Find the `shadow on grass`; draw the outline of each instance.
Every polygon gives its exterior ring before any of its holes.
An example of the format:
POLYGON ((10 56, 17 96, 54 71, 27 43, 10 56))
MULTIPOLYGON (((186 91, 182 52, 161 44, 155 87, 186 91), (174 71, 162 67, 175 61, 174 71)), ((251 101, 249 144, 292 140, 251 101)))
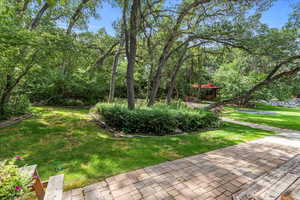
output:
POLYGON ((29 165, 34 164, 38 164, 41 177, 46 180, 49 176, 62 173, 65 173, 65 183, 66 189, 74 188, 98 181, 110 176, 124 172, 163 162, 201 153, 213 150, 270 135, 274 134, 267 131, 254 129, 234 124, 226 123, 223 128, 216 130, 176 136, 172 136, 141 138, 114 138, 91 122, 87 115, 88 111, 83 109, 79 110, 61 108, 41 107, 34 108, 37 116, 19 124, 6 128, 0 130, 0 160, 11 158, 17 155, 21 155, 24 159, 20 165, 25 163, 29 165))
POLYGON ((268 105, 258 104, 257 108, 255 110, 272 112, 276 112, 278 114, 274 115, 270 115, 254 114, 236 112, 234 109, 238 109, 232 107, 227 109, 227 113, 225 113, 225 116, 230 117, 234 119, 254 123, 263 124, 280 128, 282 128, 300 131, 300 109, 293 108, 289 108, 272 106, 268 105))
POLYGON ((300 108, 291 108, 287 107, 275 106, 263 104, 259 103, 259 105, 258 103, 255 109, 258 110, 274 111, 290 112, 300 113, 300 108))

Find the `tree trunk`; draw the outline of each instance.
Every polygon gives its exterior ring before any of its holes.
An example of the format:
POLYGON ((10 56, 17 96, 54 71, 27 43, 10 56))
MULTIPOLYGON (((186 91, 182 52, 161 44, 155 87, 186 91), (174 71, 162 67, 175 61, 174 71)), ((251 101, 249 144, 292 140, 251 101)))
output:
MULTIPOLYGON (((85 4, 86 4, 90 1, 88 0, 81 0, 81 1, 77 7, 75 11, 72 15, 69 22, 66 33, 67 36, 71 34, 72 32, 72 30, 76 23, 79 19, 81 15, 82 11, 84 8, 85 4)), ((66 79, 67 73, 67 67, 69 64, 69 62, 70 58, 64 58, 60 67, 61 69, 61 73, 64 79, 66 79)), ((64 92, 64 86, 63 84, 62 89, 64 92)))
POLYGON ((166 103, 169 104, 171 103, 171 100, 176 83, 176 78, 179 71, 186 58, 185 55, 186 55, 187 47, 189 45, 185 45, 181 55, 175 66, 174 71, 171 77, 171 80, 170 80, 168 92, 167 91, 166 103))
POLYGON ((1 97, 0 104, 0 119, 4 119, 5 113, 4 107, 4 103, 1 97))
POLYGON ((159 88, 160 87, 160 83, 162 70, 166 63, 168 58, 168 55, 173 44, 174 40, 174 36, 172 36, 168 41, 166 44, 162 54, 159 60, 158 66, 153 78, 152 85, 149 98, 148 106, 150 106, 154 105, 156 96, 159 88))
POLYGON ((50 6, 47 2, 46 2, 39 11, 35 17, 32 21, 30 25, 29 29, 32 30, 37 27, 37 26, 40 21, 40 20, 45 12, 50 6))
POLYGON ((146 96, 147 100, 148 101, 149 101, 151 93, 151 89, 153 77, 153 65, 151 62, 150 67, 150 68, 147 84, 147 98, 146 96))
POLYGON ((298 67, 292 70, 288 71, 282 72, 276 75, 275 74, 282 66, 287 65, 291 63, 295 60, 296 60, 300 59, 300 55, 298 55, 289 58, 275 66, 271 72, 269 74, 266 79, 265 79, 257 84, 252 88, 246 92, 245 93, 233 98, 218 102, 210 105, 209 109, 219 106, 231 103, 248 104, 252 97, 252 94, 269 84, 282 78, 285 77, 293 76, 300 72, 300 67, 298 67))
POLYGON ((161 75, 162 71, 170 55, 170 51, 175 41, 180 35, 178 32, 183 21, 186 15, 194 8, 195 8, 201 4, 207 3, 211 1, 212 0, 196 0, 182 8, 182 9, 178 17, 177 17, 175 25, 174 25, 168 38, 165 43, 163 51, 159 59, 157 69, 155 73, 151 90, 149 99, 148 106, 152 106, 155 102, 155 99, 157 95, 158 90, 160 86, 161 75))
POLYGON ((119 41, 114 43, 113 43, 111 47, 105 52, 103 52, 103 54, 97 58, 97 59, 94 66, 90 69, 90 72, 96 71, 95 70, 103 65, 105 60, 106 59, 110 56, 111 56, 114 49, 119 43, 119 41))
MULTIPOLYGON (((35 50, 33 54, 32 55, 31 61, 25 69, 24 72, 19 75, 16 79, 14 83, 13 82, 13 78, 9 73, 7 76, 7 83, 2 94, 0 98, 0 119, 5 113, 5 107, 9 101, 10 99, 11 94, 13 90, 19 83, 22 79, 29 71, 32 68, 35 57, 36 53, 37 55, 38 50, 35 50)), ((41 8, 38 12, 36 16, 32 19, 31 23, 27 25, 27 28, 31 31, 32 31, 38 26, 40 21, 46 10, 51 6, 46 2, 41 8)), ((20 11, 25 11, 27 8, 29 1, 26 0, 24 3, 24 8, 20 11)), ((20 55, 24 55, 26 51, 26 47, 25 49, 22 49, 20 55)))
POLYGON ((121 50, 121 46, 120 46, 115 56, 112 68, 112 72, 110 85, 110 89, 108 101, 110 103, 114 101, 115 89, 115 85, 117 72, 117 68, 119 60, 121 50))
POLYGON ((147 40, 147 51, 149 55, 150 59, 150 69, 148 78, 147 83, 147 98, 146 96, 147 101, 149 100, 150 96, 151 87, 153 78, 154 59, 154 47, 151 41, 151 35, 152 37, 151 33, 149 37, 146 36, 147 40))
POLYGON ((10 92, 7 92, 5 90, 1 97, 0 102, 0 119, 4 118, 5 114, 5 107, 7 104, 10 98, 10 92))
POLYGON ((74 26, 78 20, 82 11, 83 7, 84 9, 85 4, 89 2, 89 0, 81 0, 81 2, 80 3, 71 17, 70 21, 68 25, 68 27, 66 33, 67 35, 71 34, 71 32, 74 26))
POLYGON ((133 0, 130 12, 130 22, 129 31, 128 29, 126 20, 127 0, 125 0, 124 3, 124 7, 123 16, 125 31, 125 37, 126 55, 128 63, 127 66, 126 82, 127 84, 127 92, 128 108, 132 110, 135 108, 135 100, 134 81, 134 72, 135 62, 137 47, 137 34, 138 30, 139 18, 140 0, 133 0))
POLYGON ((127 86, 127 93, 128 107, 131 111, 132 110, 135 108, 135 100, 134 83, 134 75, 133 77, 134 71, 134 61, 128 61, 127 74, 127 82, 126 80, 127 86))
POLYGON ((1 96, 0 101, 0 119, 4 117, 5 115, 5 107, 7 104, 9 100, 12 89, 12 76, 9 74, 7 74, 6 79, 6 86, 5 84, 4 90, 1 96))

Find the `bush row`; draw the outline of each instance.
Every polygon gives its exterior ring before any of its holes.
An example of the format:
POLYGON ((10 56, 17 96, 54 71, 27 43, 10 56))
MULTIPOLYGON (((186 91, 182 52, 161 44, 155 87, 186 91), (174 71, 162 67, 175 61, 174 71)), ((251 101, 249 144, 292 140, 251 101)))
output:
POLYGON ((102 121, 103 121, 110 127, 116 130, 121 131, 132 134, 137 133, 144 133, 154 135, 163 135, 175 133, 180 132, 189 132, 194 131, 205 128, 214 128, 222 125, 217 115, 211 112, 205 111, 201 109, 194 110, 183 106, 169 105, 171 106, 163 105, 157 105, 153 107, 149 108, 144 106, 139 107, 134 110, 129 110, 125 105, 121 104, 111 104, 101 103, 96 105, 96 109, 102 121))

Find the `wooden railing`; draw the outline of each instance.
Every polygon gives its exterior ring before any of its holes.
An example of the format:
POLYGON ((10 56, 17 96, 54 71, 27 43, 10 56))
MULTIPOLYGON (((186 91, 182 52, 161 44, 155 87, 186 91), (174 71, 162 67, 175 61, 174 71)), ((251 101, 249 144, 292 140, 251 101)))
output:
POLYGON ((64 175, 58 175, 50 177, 48 181, 46 182, 42 182, 38 173, 37 169, 37 165, 30 165, 32 166, 27 166, 20 168, 21 173, 29 176, 33 178, 33 183, 31 187, 31 190, 35 192, 36 195, 39 200, 62 200, 63 196, 63 189, 64 175))

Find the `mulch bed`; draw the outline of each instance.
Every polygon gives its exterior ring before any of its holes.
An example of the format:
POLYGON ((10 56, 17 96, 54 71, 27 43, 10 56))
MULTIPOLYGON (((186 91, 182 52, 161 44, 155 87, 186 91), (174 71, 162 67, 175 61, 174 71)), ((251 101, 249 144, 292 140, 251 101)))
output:
POLYGON ((4 128, 15 124, 20 122, 33 116, 33 114, 29 113, 30 114, 26 114, 18 117, 14 117, 9 119, 2 122, 0 122, 0 128, 4 128))

